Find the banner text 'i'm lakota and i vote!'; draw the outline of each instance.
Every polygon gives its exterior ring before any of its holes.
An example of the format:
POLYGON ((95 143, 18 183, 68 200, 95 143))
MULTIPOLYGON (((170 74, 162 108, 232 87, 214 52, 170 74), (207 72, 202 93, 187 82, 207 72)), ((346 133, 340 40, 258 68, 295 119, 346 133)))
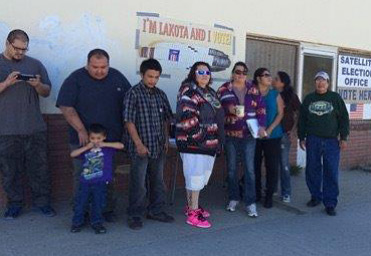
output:
POLYGON ((232 45, 232 36, 230 33, 196 27, 193 27, 189 25, 182 25, 164 21, 154 20, 149 18, 143 19, 142 33, 158 34, 158 35, 191 40, 200 41, 217 44, 224 45, 232 45))

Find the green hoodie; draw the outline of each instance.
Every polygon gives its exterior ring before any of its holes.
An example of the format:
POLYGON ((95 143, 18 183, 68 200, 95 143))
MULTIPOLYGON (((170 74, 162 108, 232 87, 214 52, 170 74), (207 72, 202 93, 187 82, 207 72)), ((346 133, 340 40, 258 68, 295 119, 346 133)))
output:
POLYGON ((328 91, 324 94, 319 94, 315 92, 308 94, 305 98, 301 106, 298 127, 298 136, 301 142, 309 135, 313 135, 328 138, 338 137, 340 133, 340 140, 347 140, 349 133, 349 116, 344 102, 338 93, 330 91, 328 91))

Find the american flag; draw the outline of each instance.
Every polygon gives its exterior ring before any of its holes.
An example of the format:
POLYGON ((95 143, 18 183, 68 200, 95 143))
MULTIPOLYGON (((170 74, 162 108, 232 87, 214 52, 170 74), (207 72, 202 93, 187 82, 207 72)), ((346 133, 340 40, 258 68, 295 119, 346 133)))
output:
POLYGON ((363 110, 364 108, 363 104, 359 104, 353 103, 354 104, 350 104, 350 119, 363 119, 363 110))

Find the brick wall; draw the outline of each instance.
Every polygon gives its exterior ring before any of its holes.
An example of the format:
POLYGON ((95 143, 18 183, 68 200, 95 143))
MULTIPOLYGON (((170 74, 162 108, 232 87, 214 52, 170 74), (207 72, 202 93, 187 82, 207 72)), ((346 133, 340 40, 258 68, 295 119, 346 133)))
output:
POLYGON ((341 153, 341 167, 343 169, 356 167, 363 164, 370 164, 371 162, 370 151, 371 153, 371 121, 352 121, 350 127, 350 136, 348 141, 348 145, 347 150, 341 153))
MULTIPOLYGON (((62 115, 58 114, 44 115, 48 128, 48 140, 49 164, 52 180, 52 197, 54 201, 71 199, 73 187, 72 178, 72 162, 69 156, 68 135, 68 126, 62 115)), ((348 149, 342 153, 341 166, 343 169, 353 167, 365 163, 370 163, 369 150, 371 143, 371 122, 358 122, 351 123, 351 133, 348 145, 348 149)), ((128 183, 129 185, 128 172, 130 160, 124 153, 119 156, 120 161, 118 169, 118 173, 115 185, 119 193, 127 193, 128 183)), ((172 148, 168 154, 168 158, 164 174, 165 180, 165 184, 170 187, 175 167, 176 151, 172 148)), ((226 174, 225 167, 225 160, 223 156, 217 158, 214 170, 210 182, 222 182, 226 174)), ((296 154, 297 144, 296 137, 293 137, 290 155, 290 160, 292 164, 296 164, 296 154)), ((184 181, 180 165, 177 178, 177 186, 180 187, 184 185, 184 181)), ((5 206, 6 200, 4 193, 0 187, 0 207, 5 206)), ((25 183, 26 204, 30 206, 30 191, 25 183)), ((24 182, 27 183, 27 178, 24 182)))

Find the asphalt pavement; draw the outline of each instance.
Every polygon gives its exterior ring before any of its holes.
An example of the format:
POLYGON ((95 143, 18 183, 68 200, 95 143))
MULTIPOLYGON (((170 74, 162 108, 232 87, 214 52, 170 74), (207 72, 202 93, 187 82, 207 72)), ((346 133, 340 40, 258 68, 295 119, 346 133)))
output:
POLYGON ((292 178, 293 195, 291 204, 283 203, 276 197, 273 209, 265 209, 258 203, 259 218, 249 218, 244 210, 244 205, 240 204, 237 211, 231 214, 224 209, 227 201, 225 188, 220 184, 210 184, 201 195, 201 202, 204 207, 210 210, 212 227, 208 229, 200 229, 187 225, 182 210, 184 206, 184 193, 182 189, 176 191, 175 205, 168 207, 168 212, 176 218, 175 223, 167 224, 145 219, 143 230, 134 231, 127 228, 125 209, 127 205, 127 198, 123 195, 118 205, 116 223, 106 223, 108 232, 103 235, 96 235, 91 228, 87 227, 80 233, 73 234, 69 232, 71 222, 72 212, 69 202, 61 202, 55 205, 58 215, 52 218, 45 217, 31 209, 26 209, 18 219, 10 221, 0 220, 0 256, 35 255, 39 256, 80 255, 159 255, 163 256, 190 255, 275 255, 279 256, 330 255, 365 255, 371 256, 371 174, 358 170, 340 172, 340 194, 336 217, 326 216, 322 205, 310 209, 304 204, 310 199, 303 174, 292 178))

